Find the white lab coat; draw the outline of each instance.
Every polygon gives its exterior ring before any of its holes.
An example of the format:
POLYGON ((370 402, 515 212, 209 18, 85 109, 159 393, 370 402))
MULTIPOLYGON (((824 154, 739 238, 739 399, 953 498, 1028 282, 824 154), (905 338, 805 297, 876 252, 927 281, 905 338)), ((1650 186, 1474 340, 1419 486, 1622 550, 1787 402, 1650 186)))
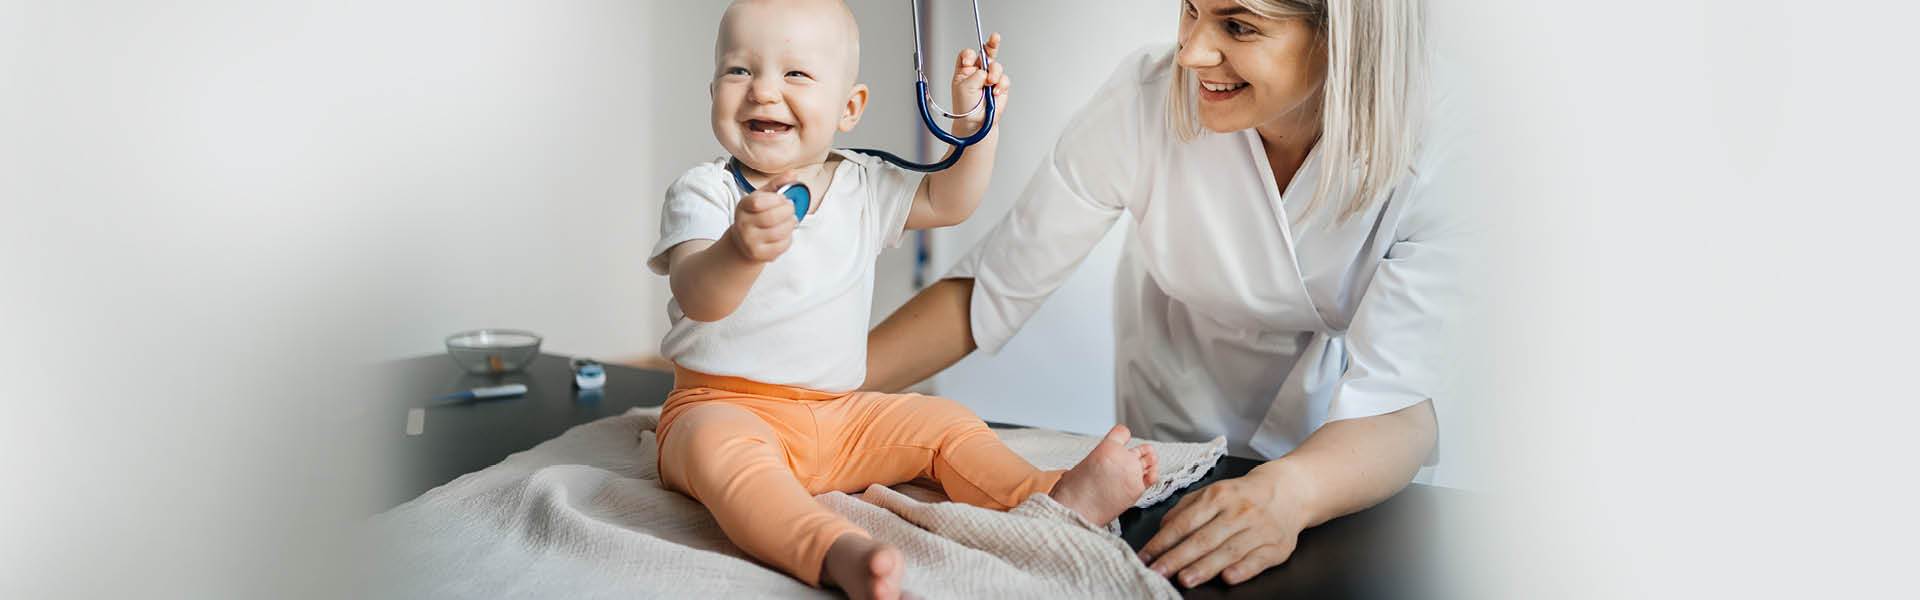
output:
POLYGON ((947 276, 976 279, 971 305, 971 330, 982 351, 996 353, 1064 281, 1124 212, 1135 221, 1115 280, 1116 398, 1120 420, 1143 438, 1196 441, 1225 436, 1234 455, 1267 459, 1287 453, 1325 422, 1387 413, 1431 399, 1444 419, 1440 394, 1453 346, 1443 327, 1459 304, 1455 264, 1463 229, 1457 206, 1435 191, 1451 149, 1444 112, 1436 110, 1410 176, 1361 214, 1336 225, 1338 209, 1330 205, 1301 218, 1317 182, 1318 152, 1312 153, 1284 192, 1277 190, 1258 135, 1250 130, 1179 142, 1164 123, 1173 48, 1156 46, 1130 56, 1069 124, 1010 212, 947 276))

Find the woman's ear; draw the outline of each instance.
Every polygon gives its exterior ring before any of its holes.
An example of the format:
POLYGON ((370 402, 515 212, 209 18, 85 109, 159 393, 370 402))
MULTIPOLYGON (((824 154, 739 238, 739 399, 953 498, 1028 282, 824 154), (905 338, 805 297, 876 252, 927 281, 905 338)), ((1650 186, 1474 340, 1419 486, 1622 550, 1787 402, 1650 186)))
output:
POLYGON ((853 130, 860 120, 869 96, 869 88, 863 84, 855 84, 850 93, 838 127, 839 132, 849 132, 853 130))

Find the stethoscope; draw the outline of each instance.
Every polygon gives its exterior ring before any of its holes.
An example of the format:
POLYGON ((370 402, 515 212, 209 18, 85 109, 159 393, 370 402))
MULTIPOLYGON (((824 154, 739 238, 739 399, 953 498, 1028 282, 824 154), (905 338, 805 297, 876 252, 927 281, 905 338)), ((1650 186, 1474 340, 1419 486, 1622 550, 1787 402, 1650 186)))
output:
MULTIPOLYGON (((941 106, 932 98, 922 64, 923 44, 917 0, 911 0, 915 46, 914 61, 917 77, 916 88, 923 124, 934 137, 951 146, 952 150, 946 158, 934 163, 917 163, 883 150, 854 147, 851 151, 872 155, 902 168, 923 173, 937 172, 949 168, 959 160, 966 148, 985 139, 993 126, 996 109, 992 86, 983 88, 981 101, 968 111, 955 114, 941 106), (936 110, 947 119, 965 118, 984 109, 984 120, 981 128, 969 136, 961 137, 940 127, 933 116, 936 110)), ((805 184, 796 182, 784 185, 774 191, 794 202, 797 219, 804 219, 811 205, 811 191, 805 184)), ((977 0, 973 0, 972 4, 982 70, 991 66, 986 53, 984 33, 977 0)), ((751 194, 756 190, 745 177, 739 159, 729 159, 729 169, 736 182, 745 193, 751 194)))

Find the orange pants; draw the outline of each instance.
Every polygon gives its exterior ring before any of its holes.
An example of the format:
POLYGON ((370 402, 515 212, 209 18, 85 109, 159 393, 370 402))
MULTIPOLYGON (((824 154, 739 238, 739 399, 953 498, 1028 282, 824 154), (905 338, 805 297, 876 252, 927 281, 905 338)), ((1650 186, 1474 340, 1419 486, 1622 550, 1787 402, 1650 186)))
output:
POLYGON ((816 587, 828 549, 841 535, 869 536, 866 532, 815 501, 812 496, 830 491, 858 493, 871 484, 889 485, 927 477, 937 482, 953 500, 997 510, 1008 510, 1033 494, 1050 492, 1063 471, 1041 471, 1007 448, 971 410, 949 399, 912 394, 851 393, 835 394, 679 370, 658 427, 660 473, 664 484, 701 502, 712 512, 726 536, 750 555, 816 587))

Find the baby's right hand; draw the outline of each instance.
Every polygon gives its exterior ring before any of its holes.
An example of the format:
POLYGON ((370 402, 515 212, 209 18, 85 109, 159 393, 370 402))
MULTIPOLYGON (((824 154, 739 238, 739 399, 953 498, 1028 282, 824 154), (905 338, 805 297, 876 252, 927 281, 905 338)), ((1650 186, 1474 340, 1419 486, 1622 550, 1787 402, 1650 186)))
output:
POLYGON ((770 182, 763 188, 747 195, 737 204, 731 236, 736 250, 748 260, 758 262, 771 262, 783 254, 791 245, 792 234, 798 223, 793 201, 772 191, 794 179, 790 177, 782 177, 770 182))

